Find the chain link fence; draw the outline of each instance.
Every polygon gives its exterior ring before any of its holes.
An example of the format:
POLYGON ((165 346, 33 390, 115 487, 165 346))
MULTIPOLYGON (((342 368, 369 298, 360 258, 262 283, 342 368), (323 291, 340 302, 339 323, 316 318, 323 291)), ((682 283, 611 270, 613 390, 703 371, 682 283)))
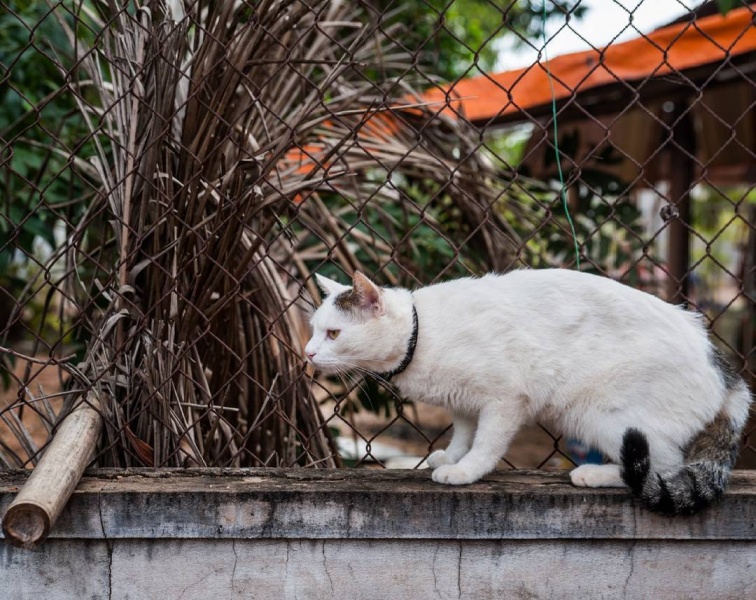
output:
MULTIPOLYGON (((462 275, 530 266, 575 268, 600 273, 704 313, 715 340, 754 387, 756 180, 756 36, 750 2, 704 2, 653 30, 637 29, 633 18, 649 1, 616 5, 626 21, 608 45, 548 58, 543 54, 523 70, 496 69, 498 57, 510 48, 537 48, 601 7, 565 2, 267 0, 228 2, 84 0, 77 2, 0 1, 0 176, 0 468, 33 467, 63 414, 95 397, 106 426, 95 459, 100 466, 419 466, 426 455, 447 442, 450 420, 437 410, 403 401, 376 381, 315 378, 302 360, 310 310, 319 301, 314 272, 344 281, 357 268, 382 284, 414 287, 462 275)), ((588 451, 542 424, 524 431, 505 459, 510 468, 565 468, 588 451)), ((756 434, 750 421, 739 466, 756 468, 756 434)))

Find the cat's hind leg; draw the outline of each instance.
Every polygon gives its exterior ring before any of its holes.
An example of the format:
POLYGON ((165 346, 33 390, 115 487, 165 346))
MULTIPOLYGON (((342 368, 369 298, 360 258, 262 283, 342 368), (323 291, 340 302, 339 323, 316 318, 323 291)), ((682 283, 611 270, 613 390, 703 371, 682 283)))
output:
POLYGON ((621 478, 619 465, 615 464, 585 464, 573 469, 570 473, 570 477, 573 485, 580 487, 589 487, 593 488, 604 487, 627 487, 621 478))
POLYGON ((470 450, 477 423, 476 419, 464 415, 452 414, 453 427, 452 439, 446 449, 433 452, 427 459, 427 463, 432 470, 443 465, 455 464, 470 450))

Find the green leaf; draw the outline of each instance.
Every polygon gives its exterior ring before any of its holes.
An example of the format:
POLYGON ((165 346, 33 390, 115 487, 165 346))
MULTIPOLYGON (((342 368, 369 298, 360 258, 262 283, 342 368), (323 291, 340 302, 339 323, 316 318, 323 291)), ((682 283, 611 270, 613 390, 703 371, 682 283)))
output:
POLYGON ((742 0, 716 0, 717 5, 721 14, 723 15, 737 7, 742 6, 742 0))

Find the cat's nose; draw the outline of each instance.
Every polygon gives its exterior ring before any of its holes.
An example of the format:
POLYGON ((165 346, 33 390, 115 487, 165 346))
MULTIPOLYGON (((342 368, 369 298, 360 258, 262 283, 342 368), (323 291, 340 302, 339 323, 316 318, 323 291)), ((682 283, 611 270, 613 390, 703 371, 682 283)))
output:
POLYGON ((306 355, 309 360, 312 361, 316 353, 314 352, 306 352, 306 355))

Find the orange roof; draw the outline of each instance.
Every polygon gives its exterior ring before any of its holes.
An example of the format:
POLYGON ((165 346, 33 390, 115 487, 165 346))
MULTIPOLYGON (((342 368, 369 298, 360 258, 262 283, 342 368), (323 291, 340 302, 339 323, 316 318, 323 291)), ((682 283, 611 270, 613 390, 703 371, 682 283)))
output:
POLYGON ((543 64, 539 63, 528 68, 460 80, 450 85, 448 89, 434 89, 425 93, 422 99, 432 102, 446 102, 446 93, 451 99, 460 98, 445 107, 443 111, 458 110, 470 121, 484 122, 520 111, 550 103, 553 98, 545 64, 552 74, 555 99, 564 99, 576 93, 622 81, 638 81, 721 61, 756 49, 756 30, 752 8, 746 7, 731 11, 724 16, 719 14, 662 28, 647 35, 623 43, 613 44, 599 50, 591 50, 560 56, 543 64))

